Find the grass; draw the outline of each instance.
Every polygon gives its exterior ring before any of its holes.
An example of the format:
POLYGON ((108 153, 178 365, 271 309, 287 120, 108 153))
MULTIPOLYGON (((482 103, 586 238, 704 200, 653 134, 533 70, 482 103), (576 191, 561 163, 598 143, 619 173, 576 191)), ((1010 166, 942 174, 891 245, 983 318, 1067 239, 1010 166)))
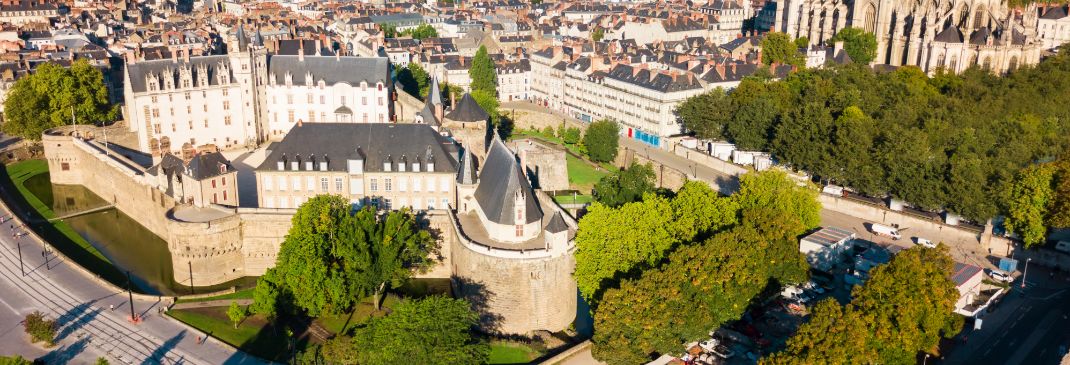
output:
POLYGON ((246 289, 239 290, 233 293, 209 297, 193 299, 178 299, 175 303, 201 302, 206 301, 220 300, 237 299, 253 299, 254 288, 248 288, 246 289))
POLYGON ((525 345, 511 342, 493 341, 489 344, 491 348, 489 357, 488 364, 527 364, 543 354, 525 345))
POLYGON ((224 307, 218 308, 203 308, 169 311, 168 315, 191 326, 196 328, 203 333, 207 334, 255 356, 271 360, 283 360, 286 356, 287 345, 285 335, 275 333, 269 322, 258 314, 247 318, 236 328, 226 316, 224 307))
POLYGON ((29 220, 29 224, 42 239, 82 266, 113 283, 121 286, 126 280, 125 276, 98 250, 64 221, 47 222, 48 219, 55 217, 55 211, 25 186, 25 182, 35 176, 49 173, 46 160, 27 160, 5 166, 0 182, 5 187, 5 193, 10 193, 13 187, 19 194, 4 194, 10 209, 23 212, 22 217, 29 220))
POLYGON ((593 186, 603 177, 609 174, 607 171, 596 169, 587 162, 576 157, 571 154, 566 154, 566 163, 568 172, 569 182, 573 189, 583 192, 589 192, 593 190, 593 186))
POLYGON ((375 312, 371 297, 366 298, 360 302, 352 312, 335 315, 325 315, 315 319, 319 324, 329 331, 335 334, 343 333, 347 333, 357 325, 363 323, 373 316, 380 316, 384 314, 386 310, 391 309, 401 301, 396 295, 388 294, 383 301, 381 312, 375 312))
POLYGON ((594 201, 593 195, 578 195, 574 196, 570 195, 557 195, 559 196, 554 196, 554 200, 559 203, 564 204, 583 204, 590 203, 594 201))

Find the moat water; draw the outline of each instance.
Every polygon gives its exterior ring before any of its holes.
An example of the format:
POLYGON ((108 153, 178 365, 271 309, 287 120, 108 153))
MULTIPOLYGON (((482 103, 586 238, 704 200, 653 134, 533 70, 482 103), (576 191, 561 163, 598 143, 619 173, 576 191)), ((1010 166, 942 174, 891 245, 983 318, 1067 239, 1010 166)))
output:
MULTIPOLYGON (((170 254, 165 241, 119 210, 113 208, 97 212, 71 217, 63 220, 98 250, 114 265, 123 271, 129 271, 133 283, 141 293, 160 295, 190 294, 188 283, 179 283, 175 281, 170 254)), ((57 217, 101 207, 108 205, 106 201, 82 186, 78 185, 51 185, 49 174, 45 173, 30 177, 23 184, 40 200, 51 207, 57 217)), ((198 292, 207 292, 209 288, 197 288, 198 292)))

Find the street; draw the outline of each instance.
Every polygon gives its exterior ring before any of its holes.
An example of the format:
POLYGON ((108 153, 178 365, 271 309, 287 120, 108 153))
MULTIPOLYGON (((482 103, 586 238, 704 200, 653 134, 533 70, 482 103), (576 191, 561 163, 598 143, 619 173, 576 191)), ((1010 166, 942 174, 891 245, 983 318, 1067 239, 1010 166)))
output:
POLYGON ((1014 282, 1013 289, 991 312, 982 314, 982 329, 972 330, 971 321, 967 321, 967 329, 956 338, 955 347, 949 351, 944 364, 981 364, 1034 365, 1057 364, 1070 346, 1070 277, 1070 273, 1063 271, 1051 277, 1051 270, 1031 264, 1026 281, 1026 287, 1022 296, 1021 278, 1014 282))
MULTIPOLYGON (((128 320, 130 311, 127 293, 103 285, 86 276, 75 264, 49 253, 47 267, 42 244, 27 234, 14 239, 13 233, 22 233, 18 221, 8 220, 0 226, 0 294, 0 351, 4 355, 18 354, 31 359, 43 356, 48 364, 92 363, 99 357, 105 357, 114 363, 215 364, 256 364, 264 361, 238 351, 231 347, 212 341, 200 343, 197 339, 205 335, 157 312, 165 301, 134 300, 134 310, 143 320, 135 325, 128 320), (30 343, 21 324, 24 316, 35 310, 42 311, 48 318, 57 320, 56 346, 46 349, 30 343), (20 271, 19 246, 26 275, 20 271)), ((0 216, 11 217, 10 211, 0 206, 0 216)))

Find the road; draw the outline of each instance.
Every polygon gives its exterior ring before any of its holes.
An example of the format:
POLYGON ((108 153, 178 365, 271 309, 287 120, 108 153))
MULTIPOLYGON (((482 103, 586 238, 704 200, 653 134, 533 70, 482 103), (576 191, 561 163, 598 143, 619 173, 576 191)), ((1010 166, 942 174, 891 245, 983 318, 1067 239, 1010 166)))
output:
POLYGON ((1013 290, 989 313, 983 313, 982 329, 968 329, 958 336, 955 347, 948 352, 945 364, 977 364, 1036 365, 1057 364, 1070 346, 1070 275, 1064 271, 1052 276, 1049 269, 1037 266, 1030 266, 1025 289, 1020 288, 1021 279, 1014 282, 1013 290))
MULTIPOLYGON (((262 361, 213 340, 201 343, 196 340, 204 335, 156 311, 165 303, 158 300, 149 301, 134 299, 134 309, 144 320, 136 325, 128 321, 130 311, 127 294, 91 279, 74 264, 54 255, 43 256, 43 244, 29 236, 13 238, 12 220, 0 225, 0 351, 4 355, 18 354, 28 358, 42 357, 48 364, 91 363, 102 356, 117 364, 258 364, 262 361), (57 346, 47 349, 29 343, 20 323, 25 315, 37 309, 48 317, 57 320, 57 346), (26 274, 22 274, 20 267, 19 246, 26 274)), ((0 216, 11 217, 11 211, 0 205, 0 216)), ((20 232, 17 221, 14 230, 20 232)))

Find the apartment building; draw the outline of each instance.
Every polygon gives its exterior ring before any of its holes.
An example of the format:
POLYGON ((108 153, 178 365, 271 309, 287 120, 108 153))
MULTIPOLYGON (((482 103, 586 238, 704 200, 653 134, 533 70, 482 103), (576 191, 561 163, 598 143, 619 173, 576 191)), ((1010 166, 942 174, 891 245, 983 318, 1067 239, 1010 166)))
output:
POLYGON ((263 208, 295 208, 316 195, 328 194, 345 196, 355 208, 370 204, 383 209, 397 209, 408 207, 417 210, 442 209, 455 203, 458 146, 426 124, 390 124, 312 123, 296 125, 280 142, 273 145, 264 161, 255 171, 259 206, 263 208))

